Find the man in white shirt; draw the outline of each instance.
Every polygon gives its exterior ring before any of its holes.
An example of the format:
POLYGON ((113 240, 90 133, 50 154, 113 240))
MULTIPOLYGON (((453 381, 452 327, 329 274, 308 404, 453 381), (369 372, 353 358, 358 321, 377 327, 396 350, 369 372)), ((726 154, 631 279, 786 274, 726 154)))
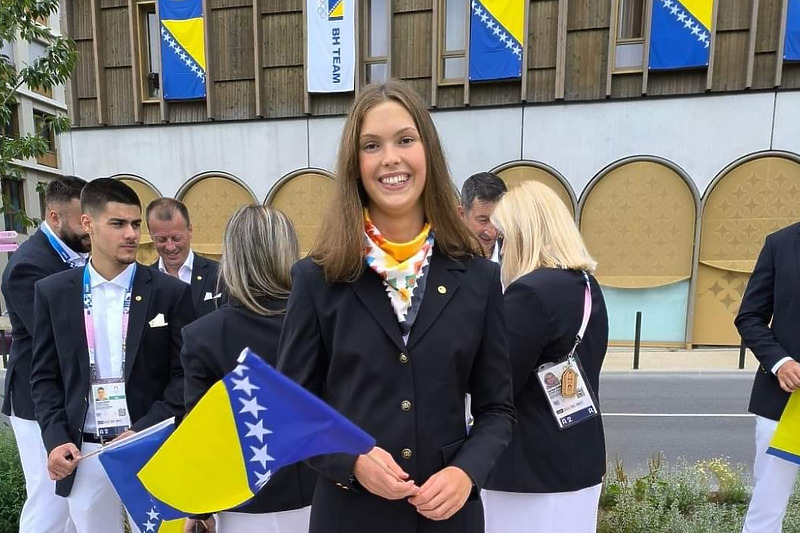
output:
POLYGON ((47 467, 50 478, 56 480, 55 494, 64 497, 77 533, 123 533, 121 502, 96 457, 80 459, 108 442, 142 430, 183 411, 183 370, 180 362, 181 328, 195 319, 189 287, 180 281, 134 262, 140 238, 141 210, 136 192, 120 181, 102 177, 87 184, 81 194, 82 226, 91 237, 92 255, 86 266, 50 276, 35 285, 33 352, 30 390, 48 459, 47 467))
POLYGON ((26 500, 20 518, 20 533, 74 531, 65 501, 55 495, 53 482, 46 473, 47 456, 39 427, 36 422, 30 388, 30 377, 32 352, 34 284, 52 274, 83 266, 91 241, 81 225, 80 193, 86 182, 80 178, 69 176, 56 179, 47 185, 44 195, 45 209, 42 225, 11 257, 2 277, 2 290, 12 327, 12 343, 9 363, 6 373, 4 398, 2 412, 10 418, 16 441, 26 482, 26 500))
POLYGON ((164 197, 152 201, 147 207, 145 214, 149 231, 160 260, 150 266, 191 285, 194 305, 198 318, 214 310, 221 303, 222 292, 217 285, 219 263, 195 254, 191 247, 192 237, 192 227, 189 213, 185 204, 172 198, 164 197))
POLYGON ((470 176, 463 184, 460 198, 459 213, 467 225, 475 234, 483 250, 486 257, 497 263, 501 260, 499 254, 500 248, 497 228, 491 223, 491 216, 503 194, 508 190, 503 180, 493 173, 482 172, 470 176))

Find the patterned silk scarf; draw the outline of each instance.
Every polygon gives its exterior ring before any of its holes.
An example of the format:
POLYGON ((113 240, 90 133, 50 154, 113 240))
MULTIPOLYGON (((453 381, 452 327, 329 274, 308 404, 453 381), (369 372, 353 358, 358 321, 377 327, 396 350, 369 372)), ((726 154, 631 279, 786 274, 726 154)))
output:
POLYGON ((381 277, 405 339, 408 335, 417 315, 425 289, 426 275, 434 242, 434 233, 427 222, 420 234, 409 243, 393 243, 386 240, 372 222, 365 211, 365 229, 366 259, 368 266, 381 277))

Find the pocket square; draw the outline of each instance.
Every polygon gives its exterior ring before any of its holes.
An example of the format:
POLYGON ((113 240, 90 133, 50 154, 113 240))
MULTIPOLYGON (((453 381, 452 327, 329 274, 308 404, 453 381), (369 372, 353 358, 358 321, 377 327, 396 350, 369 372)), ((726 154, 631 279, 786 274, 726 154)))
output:
POLYGON ((163 327, 169 325, 165 320, 163 313, 159 313, 148 323, 151 328, 163 327))
POLYGON ((204 297, 204 301, 212 300, 213 299, 217 299, 221 297, 221 293, 214 295, 213 296, 211 292, 206 292, 204 297))

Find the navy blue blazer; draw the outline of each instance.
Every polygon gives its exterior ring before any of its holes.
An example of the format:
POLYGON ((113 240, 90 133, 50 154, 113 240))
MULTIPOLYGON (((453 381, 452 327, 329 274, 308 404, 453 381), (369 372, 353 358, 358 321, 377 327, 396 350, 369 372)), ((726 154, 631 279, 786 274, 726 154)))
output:
POLYGON ((776 377, 772 372, 773 366, 785 356, 800 362, 800 270, 800 223, 796 223, 768 236, 761 251, 743 297, 735 324, 746 346, 751 349, 760 364, 755 376, 749 407, 751 413, 774 420, 779 420, 788 401, 790 395, 782 390, 776 377))
MULTIPOLYGON (((279 349, 279 370, 324 400, 377 439, 377 445, 387 450, 419 486, 447 465, 459 467, 469 475, 479 490, 492 466, 510 438, 514 415, 499 271, 498 266, 482 258, 461 262, 445 257, 435 248, 428 269, 424 298, 406 344, 380 277, 369 268, 353 283, 327 283, 322 268, 306 258, 292 268, 293 287, 279 349), (471 392, 474 427, 467 435, 464 402, 466 393, 471 392)), ((310 533, 395 532, 483 532, 483 508, 476 492, 460 511, 448 520, 435 522, 422 517, 408 501, 388 501, 361 489, 353 476, 354 455, 334 454, 311 460, 310 464, 322 474, 316 486, 311 515, 310 533)))
MULTIPOLYGON (((213 311, 222 305, 223 301, 223 296, 213 298, 222 292, 217 290, 219 262, 201 256, 195 252, 194 256, 191 279, 191 294, 197 317, 202 317, 213 311), (210 298, 205 298, 210 295, 210 298)), ((159 260, 149 266, 158 272, 159 260)))

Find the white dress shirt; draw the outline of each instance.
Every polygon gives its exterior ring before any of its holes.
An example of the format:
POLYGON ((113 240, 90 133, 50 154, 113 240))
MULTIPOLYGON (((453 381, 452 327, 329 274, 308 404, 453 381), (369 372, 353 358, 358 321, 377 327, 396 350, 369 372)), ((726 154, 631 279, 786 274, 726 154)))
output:
MULTIPOLYGON (((41 225, 41 228, 44 233, 55 240, 55 241, 67 255, 69 257, 61 257, 64 262, 69 264, 71 268, 82 267, 85 265, 86 259, 88 254, 84 254, 76 252, 63 242, 53 230, 49 226, 44 220, 41 225)), ((57 253, 61 256, 60 251, 54 247, 57 253)))
MULTIPOLYGON (((92 298, 92 314, 95 337, 95 362, 89 361, 96 366, 97 377, 101 379, 112 379, 121 378, 124 372, 123 365, 124 355, 122 349, 122 322, 125 293, 130 286, 136 263, 132 263, 125 270, 112 280, 108 281, 99 274, 89 262, 88 268, 89 272, 92 298)), ((96 420, 93 401, 89 401, 89 409, 84 426, 84 432, 96 433, 96 420)))
POLYGON ((499 241, 496 241, 490 259, 491 261, 499 264, 500 262, 500 245, 499 241))
MULTIPOLYGON (((192 273, 194 256, 193 250, 190 250, 187 258, 184 263, 180 268, 178 274, 179 279, 185 283, 191 284, 192 273)), ((163 260, 160 256, 159 259, 158 268, 160 272, 168 274, 164 264, 163 260)))

